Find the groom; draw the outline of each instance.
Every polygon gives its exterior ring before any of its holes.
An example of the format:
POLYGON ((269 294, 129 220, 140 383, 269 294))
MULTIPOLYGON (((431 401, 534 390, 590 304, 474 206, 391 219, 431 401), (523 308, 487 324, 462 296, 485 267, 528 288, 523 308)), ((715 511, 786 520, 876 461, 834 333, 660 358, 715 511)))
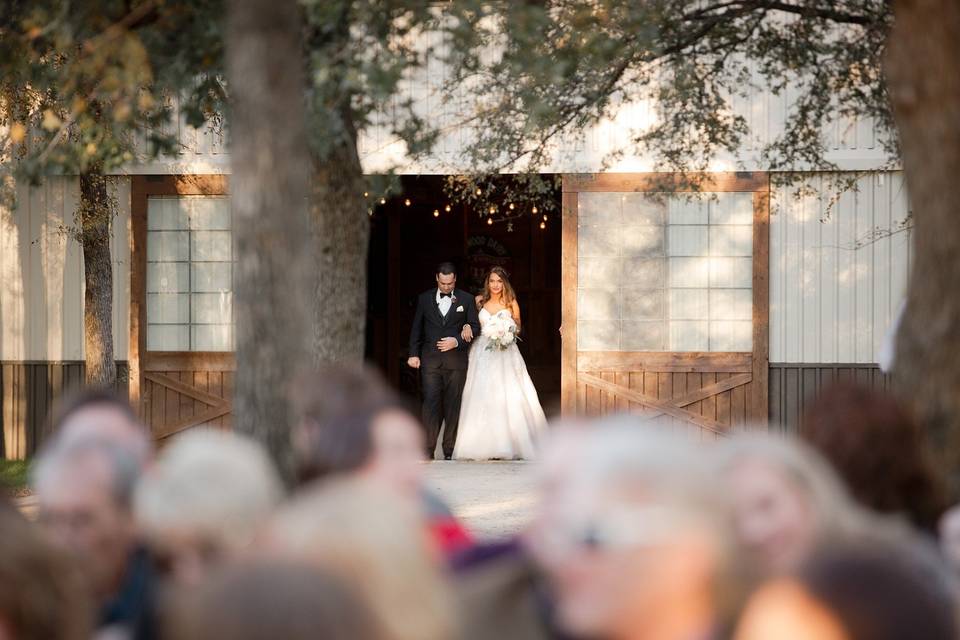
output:
POLYGON ((419 295, 410 338, 408 365, 413 368, 420 369, 423 395, 422 418, 427 430, 427 458, 433 459, 441 423, 446 423, 442 443, 445 460, 451 459, 456 439, 462 394, 468 365, 469 342, 480 330, 478 314, 473 296, 467 292, 456 288, 456 270, 452 263, 444 262, 437 267, 435 287, 419 295))

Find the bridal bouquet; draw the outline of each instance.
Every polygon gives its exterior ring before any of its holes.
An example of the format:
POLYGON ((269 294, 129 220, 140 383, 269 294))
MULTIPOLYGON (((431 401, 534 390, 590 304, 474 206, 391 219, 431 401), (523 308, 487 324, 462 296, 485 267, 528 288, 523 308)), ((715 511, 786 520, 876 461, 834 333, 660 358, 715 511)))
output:
POLYGON ((488 338, 487 350, 505 350, 519 339, 517 335, 517 326, 513 319, 509 315, 503 314, 498 314, 494 316, 484 325, 482 334, 488 338))

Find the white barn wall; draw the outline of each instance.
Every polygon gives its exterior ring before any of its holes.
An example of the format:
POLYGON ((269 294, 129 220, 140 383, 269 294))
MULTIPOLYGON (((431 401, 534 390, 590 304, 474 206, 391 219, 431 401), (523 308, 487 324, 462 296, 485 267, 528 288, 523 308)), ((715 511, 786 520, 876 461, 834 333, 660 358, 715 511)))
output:
MULTIPOLYGON (((79 195, 78 177, 49 177, 39 186, 18 185, 16 207, 0 207, 0 361, 75 361, 84 359, 83 336, 83 264, 81 247, 76 240, 62 232, 62 226, 72 226, 79 195)), ((120 211, 114 221, 111 251, 113 256, 114 294, 113 320, 115 357, 119 360, 127 359, 129 328, 129 243, 130 180, 120 177, 115 188, 120 211)))
POLYGON ((794 188, 782 186, 774 190, 771 207, 770 244, 770 362, 782 363, 877 363, 881 343, 906 292, 911 250, 911 230, 895 231, 908 215, 907 195, 902 173, 891 172, 866 176, 858 180, 858 191, 844 193, 831 209, 828 200, 833 192, 823 176, 811 176, 805 182, 820 195, 806 195, 796 200, 794 188))

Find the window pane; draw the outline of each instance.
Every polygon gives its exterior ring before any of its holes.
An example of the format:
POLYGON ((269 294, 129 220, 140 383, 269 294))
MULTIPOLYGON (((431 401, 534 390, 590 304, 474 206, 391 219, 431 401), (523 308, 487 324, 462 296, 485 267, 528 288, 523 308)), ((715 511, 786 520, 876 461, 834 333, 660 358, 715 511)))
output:
POLYGON ((166 325, 148 324, 147 329, 147 349, 151 351, 185 351, 189 350, 189 325, 166 325))
POLYGON ((618 319, 612 320, 587 320, 579 321, 577 329, 578 348, 582 350, 608 350, 615 351, 620 350, 620 335, 621 325, 618 319))
POLYGON ((163 231, 148 231, 147 238, 147 262, 166 262, 187 261, 189 257, 189 232, 163 231))
POLYGON ((228 292, 232 290, 232 262, 210 262, 208 263, 196 263, 192 265, 192 278, 191 289, 195 292, 228 292))
POLYGON ((675 225, 669 227, 668 234, 669 256, 708 256, 708 227, 703 226, 675 225))
POLYGON ((232 257, 232 239, 230 231, 194 231, 192 235, 192 261, 230 261, 232 257))
POLYGON ((669 263, 669 283, 672 288, 704 288, 709 286, 710 258, 670 258, 669 263))
POLYGON ((670 291, 670 318, 681 320, 705 320, 709 318, 708 289, 680 289, 670 291))
POLYGON ((752 256, 752 227, 746 226, 712 226, 710 230, 710 256, 752 256))
POLYGON ((162 263, 147 263, 147 292, 152 293, 158 292, 166 293, 189 292, 189 267, 188 263, 164 262, 162 263))
POLYGON ((580 289, 578 293, 578 318, 585 320, 594 319, 606 320, 620 318, 620 302, 617 289, 580 289))
POLYGON ((230 202, 228 198, 214 197, 194 197, 187 200, 189 209, 190 228, 196 230, 231 230, 230 202))
POLYGON ((711 258, 710 263, 710 269, 709 286, 719 288, 752 288, 752 258, 711 258))
POLYGON ((709 351, 708 326, 708 322, 704 321, 670 321, 670 340, 669 349, 673 351, 709 351))
POLYGON ((623 220, 625 224, 652 225, 665 225, 667 214, 667 199, 648 194, 638 193, 630 193, 622 195, 623 220))
POLYGON ((193 294, 191 309, 192 313, 191 322, 195 324, 223 324, 232 323, 232 293, 203 293, 201 294, 193 294))
POLYGON ((233 325, 229 324, 222 324, 218 325, 195 325, 192 327, 193 337, 193 349, 197 351, 229 351, 233 349, 233 325))
POLYGON ((605 227, 590 225, 583 225, 578 228, 578 255, 584 257, 609 257, 619 255, 617 227, 605 227))
POLYGON ((705 200, 689 199, 685 196, 676 196, 669 199, 669 214, 668 219, 670 225, 705 225, 709 223, 708 212, 708 204, 705 200))
POLYGON ((750 351, 752 347, 752 323, 748 321, 715 321, 710 323, 710 351, 750 351))
POLYGON ((752 320, 752 289, 716 289, 710 291, 710 318, 714 320, 752 320))
POLYGON ((188 219, 185 211, 180 207, 176 198, 162 197, 148 197, 147 231, 156 230, 186 230, 188 226, 188 219))
POLYGON ((663 321, 640 321, 624 320, 622 324, 621 349, 629 351, 662 351, 667 348, 666 325, 663 321))
POLYGON ((662 259, 630 258, 625 258, 622 262, 622 279, 620 283, 624 286, 632 286, 649 289, 666 288, 666 262, 662 259))
POLYGON ((189 322, 189 294, 148 293, 146 297, 148 323, 163 324, 177 324, 189 322))
POLYGON ((662 319, 664 315, 664 291, 632 288, 622 288, 621 293, 621 319, 626 320, 639 320, 662 319))
POLYGON ((580 194, 578 198, 578 217, 584 224, 597 225, 618 225, 622 222, 621 213, 621 207, 622 199, 619 193, 608 193, 591 192, 580 194))
POLYGON ((621 243, 621 255, 628 257, 655 257, 664 255, 664 226, 625 226, 618 228, 611 228, 611 232, 615 237, 619 236, 621 243))
POLYGON ((753 193, 736 192, 734 193, 717 193, 717 201, 709 203, 710 211, 710 225, 726 225, 730 224, 745 225, 752 225, 753 217, 753 193))

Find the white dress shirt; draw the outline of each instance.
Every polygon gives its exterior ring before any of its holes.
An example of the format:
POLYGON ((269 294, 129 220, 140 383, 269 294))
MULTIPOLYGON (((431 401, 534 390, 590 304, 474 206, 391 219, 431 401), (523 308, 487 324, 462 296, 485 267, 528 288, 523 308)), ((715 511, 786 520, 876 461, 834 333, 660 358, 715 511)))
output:
POLYGON ((436 301, 438 305, 441 315, 445 317, 449 311, 452 305, 452 291, 450 296, 446 296, 442 297, 439 288, 436 294, 436 301))

